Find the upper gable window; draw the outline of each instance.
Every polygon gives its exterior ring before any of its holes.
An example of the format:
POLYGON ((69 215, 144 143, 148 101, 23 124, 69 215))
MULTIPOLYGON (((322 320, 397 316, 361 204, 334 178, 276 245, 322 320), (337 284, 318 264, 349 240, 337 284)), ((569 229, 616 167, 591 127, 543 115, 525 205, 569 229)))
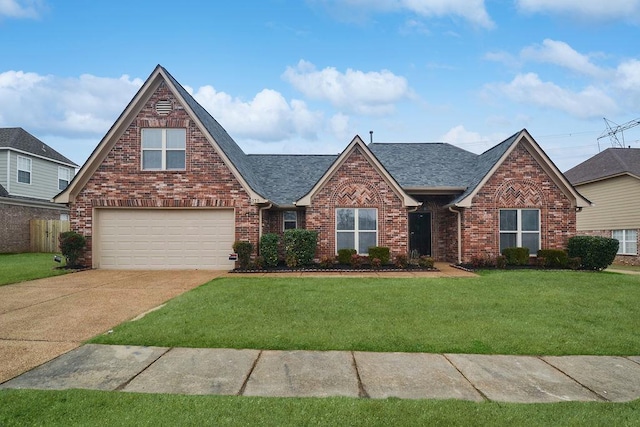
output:
POLYGON ((185 160, 186 146, 186 129, 169 129, 147 128, 142 130, 142 170, 184 170, 186 162, 185 160))
POLYGON ((63 167, 58 167, 58 189, 61 190, 65 190, 69 184, 71 176, 71 172, 69 168, 63 167))
POLYGON ((32 159, 21 156, 17 156, 17 182, 27 184, 31 184, 32 159))

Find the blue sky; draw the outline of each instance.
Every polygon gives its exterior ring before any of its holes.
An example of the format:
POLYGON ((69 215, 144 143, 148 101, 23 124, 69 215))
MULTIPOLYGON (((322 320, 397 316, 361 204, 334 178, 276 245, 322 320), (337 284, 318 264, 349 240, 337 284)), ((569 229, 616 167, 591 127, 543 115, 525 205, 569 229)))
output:
MULTIPOLYGON (((370 129, 376 142, 448 142, 478 154, 525 127, 563 172, 610 145, 609 139, 596 140, 605 129, 604 117, 619 124, 640 118, 640 0, 309 0, 274 0, 217 2, 144 0, 122 1, 0 0, 0 127, 22 127, 79 164, 83 163, 157 64, 163 65, 222 125, 247 153, 339 153, 357 133, 368 142, 370 129)), ((639 147, 640 125, 623 133, 628 146, 639 147)))

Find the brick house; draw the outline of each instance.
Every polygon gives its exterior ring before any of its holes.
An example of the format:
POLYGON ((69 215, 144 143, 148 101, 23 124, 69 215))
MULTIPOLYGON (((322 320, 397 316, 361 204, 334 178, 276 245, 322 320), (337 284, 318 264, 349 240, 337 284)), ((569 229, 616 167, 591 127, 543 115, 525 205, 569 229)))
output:
POLYGON ((246 155, 220 125, 162 66, 157 67, 94 151, 69 187, 55 198, 55 202, 70 204, 72 228, 86 236, 89 243, 84 262, 96 268, 233 268, 228 258, 234 240, 248 240, 256 246, 262 233, 281 233, 288 228, 305 228, 319 231, 317 258, 335 255, 340 248, 354 248, 364 255, 370 246, 388 246, 393 255, 415 252, 448 261, 468 261, 475 256, 495 256, 506 246, 528 246, 533 254, 540 248, 565 248, 567 239, 575 233, 576 210, 589 205, 555 166, 525 129, 479 156, 448 144, 366 144, 357 135, 340 155, 246 155))
POLYGON ((76 164, 22 128, 14 128, 0 128, 0 253, 25 252, 30 251, 30 221, 35 219, 56 220, 68 220, 69 208, 52 202, 52 198, 67 186, 75 174, 76 164))
POLYGON ((608 148, 566 172, 566 176, 577 189, 594 203, 593 208, 577 213, 577 233, 583 235, 593 235, 611 238, 619 239, 619 250, 614 262, 619 264, 640 265, 640 254, 638 250, 640 243, 640 148, 608 148))

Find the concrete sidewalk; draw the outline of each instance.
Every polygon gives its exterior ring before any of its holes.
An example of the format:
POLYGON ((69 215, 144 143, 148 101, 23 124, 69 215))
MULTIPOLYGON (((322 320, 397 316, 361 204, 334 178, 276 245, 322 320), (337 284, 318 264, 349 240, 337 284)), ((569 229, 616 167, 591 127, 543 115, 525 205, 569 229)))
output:
POLYGON ((175 348, 101 345, 87 344, 0 385, 0 388, 67 389, 71 388, 151 393, 236 395, 243 396, 304 397, 344 396, 366 398, 445 399, 484 400, 525 403, 571 401, 628 401, 640 398, 640 357, 588 356, 537 357, 524 356, 326 351, 291 351, 175 348))

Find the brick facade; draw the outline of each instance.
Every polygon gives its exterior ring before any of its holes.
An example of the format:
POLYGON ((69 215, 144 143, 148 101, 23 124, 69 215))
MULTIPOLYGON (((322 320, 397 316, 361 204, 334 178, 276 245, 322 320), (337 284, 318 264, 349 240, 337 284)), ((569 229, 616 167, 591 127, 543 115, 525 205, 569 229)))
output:
MULTIPOLYGON (((640 266, 640 255, 639 254, 635 255, 617 255, 614 260, 614 264, 640 266)), ((599 236, 601 237, 612 238, 612 230, 591 230, 587 231, 581 231, 577 234, 582 235, 599 236)), ((640 248, 640 228, 636 231, 638 235, 637 248, 640 248)))
POLYGON ((21 253, 30 251, 30 221, 34 219, 49 220, 59 220, 61 214, 69 212, 66 208, 48 208, 36 206, 29 206, 26 201, 24 204, 12 203, 4 203, 0 202, 0 253, 21 253))
POLYGON ((499 255, 499 210, 503 208, 531 208, 540 209, 540 217, 541 249, 566 249, 568 238, 576 234, 576 212, 569 199, 551 179, 526 148, 519 144, 473 198, 472 207, 462 209, 462 262, 469 262, 473 256, 485 256, 494 257, 499 255))
POLYGON ((340 207, 377 208, 378 212, 378 245, 389 247, 392 255, 408 253, 408 222, 407 209, 402 206, 402 201, 399 197, 360 151, 356 146, 352 152, 348 154, 343 163, 335 172, 320 191, 313 197, 311 206, 307 207, 306 216, 306 229, 319 231, 317 258, 330 257, 336 255, 335 231, 335 209, 340 207))
POLYGON ((197 126, 164 83, 162 83, 116 143, 98 168, 70 206, 71 228, 87 237, 87 249, 81 262, 86 265, 92 265, 93 208, 105 207, 151 208, 156 207, 188 208, 207 207, 234 207, 236 220, 236 240, 248 240, 257 246, 259 230, 259 208, 250 204, 250 197, 197 126), (186 128, 186 170, 176 171, 141 171, 141 128, 186 128), (170 100, 174 107, 168 115, 158 115, 154 107, 159 100, 170 100))

